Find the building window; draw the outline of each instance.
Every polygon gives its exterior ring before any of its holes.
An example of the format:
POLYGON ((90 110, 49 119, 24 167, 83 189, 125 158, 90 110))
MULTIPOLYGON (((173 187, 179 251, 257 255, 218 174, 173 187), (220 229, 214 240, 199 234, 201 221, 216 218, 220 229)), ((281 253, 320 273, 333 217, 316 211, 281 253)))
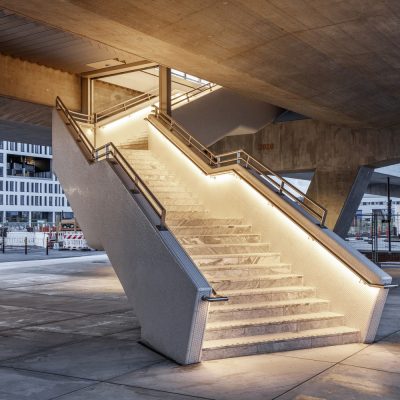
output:
POLYGON ((20 205, 24 205, 24 195, 20 195, 20 205))

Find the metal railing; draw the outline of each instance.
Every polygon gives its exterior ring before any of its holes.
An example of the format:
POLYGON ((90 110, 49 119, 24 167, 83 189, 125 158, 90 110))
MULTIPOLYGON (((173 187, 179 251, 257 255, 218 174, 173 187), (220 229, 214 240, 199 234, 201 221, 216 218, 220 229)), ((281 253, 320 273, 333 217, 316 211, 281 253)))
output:
POLYGON ((56 106, 57 110, 61 111, 65 119, 66 124, 72 127, 71 133, 76 141, 83 151, 86 157, 89 162, 94 162, 107 159, 117 164, 125 173, 130 179, 133 190, 141 193, 160 219, 159 229, 165 229, 166 214, 166 210, 148 187, 143 181, 130 164, 116 147, 113 143, 108 143, 98 148, 95 148, 80 127, 73 115, 66 107, 58 96, 56 99, 56 106))
POLYGON ((157 88, 145 93, 141 93, 140 95, 136 96, 118 104, 114 105, 94 114, 93 117, 93 121, 96 123, 100 122, 107 118, 118 114, 152 99, 158 97, 158 88, 157 88))
POLYGON ((210 91, 210 92, 215 88, 217 87, 217 84, 209 82, 203 85, 193 89, 176 97, 172 100, 171 105, 173 107, 183 102, 189 102, 192 97, 205 92, 210 91))
POLYGON ((327 214, 327 210, 307 196, 293 185, 282 177, 244 151, 240 150, 225 153, 216 155, 196 139, 169 115, 160 112, 158 106, 153 106, 154 112, 154 116, 159 120, 182 142, 188 146, 199 156, 213 168, 217 168, 230 165, 237 164, 250 171, 271 185, 277 190, 279 194, 285 196, 303 208, 309 214, 318 220, 321 227, 325 224, 327 214))

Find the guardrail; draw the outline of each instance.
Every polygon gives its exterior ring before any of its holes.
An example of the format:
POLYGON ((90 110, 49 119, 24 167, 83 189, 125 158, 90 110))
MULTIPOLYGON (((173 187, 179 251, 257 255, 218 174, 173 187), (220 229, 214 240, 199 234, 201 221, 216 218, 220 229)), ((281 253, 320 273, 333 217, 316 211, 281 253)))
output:
POLYGON ((71 112, 66 107, 60 98, 56 97, 56 108, 61 112, 65 119, 65 123, 73 128, 70 132, 82 150, 89 162, 95 162, 105 159, 109 159, 119 165, 129 178, 131 181, 133 189, 138 191, 144 196, 146 200, 158 216, 160 220, 159 227, 160 230, 166 229, 165 223, 166 219, 166 211, 159 201, 129 163, 115 146, 112 142, 108 143, 96 149, 82 130, 71 112))
POLYGON ((252 171, 271 185, 282 195, 285 196, 300 206, 310 215, 317 219, 322 228, 326 222, 327 210, 316 202, 311 199, 289 182, 269 168, 242 150, 234 151, 216 155, 212 152, 195 138, 170 116, 161 112, 157 106, 153 106, 154 116, 159 120, 164 123, 175 136, 188 146, 212 167, 216 168, 228 165, 238 164, 248 170, 252 171))
POLYGON ((192 97, 205 92, 210 91, 210 92, 219 85, 210 82, 203 85, 193 89, 176 97, 172 100, 171 105, 173 107, 183 102, 189 102, 192 97))

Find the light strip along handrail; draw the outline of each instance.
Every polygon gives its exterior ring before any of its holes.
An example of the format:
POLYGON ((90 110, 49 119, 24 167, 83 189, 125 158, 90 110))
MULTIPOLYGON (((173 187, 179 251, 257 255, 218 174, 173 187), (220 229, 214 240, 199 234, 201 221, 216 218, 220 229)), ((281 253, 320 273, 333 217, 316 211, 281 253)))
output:
POLYGON ((175 106, 180 103, 185 101, 189 101, 190 98, 194 96, 202 93, 207 91, 207 90, 211 91, 218 85, 214 83, 209 82, 207 83, 182 94, 173 99, 171 103, 171 106, 175 106))
POLYGON ((270 184, 278 190, 279 194, 287 196, 289 199, 298 204, 309 214, 318 220, 322 228, 326 222, 327 210, 307 196, 293 185, 275 172, 242 150, 234 151, 216 155, 196 139, 189 133, 178 123, 165 113, 160 113, 158 106, 153 106, 155 117, 165 123, 169 129, 179 136, 178 139, 183 140, 187 145, 196 150, 201 157, 206 159, 210 166, 217 168, 225 165, 234 164, 238 164, 247 169, 252 169, 270 184), (293 192, 300 196, 296 197, 293 192), (306 199, 307 203, 304 202, 306 199))
POLYGON ((157 198, 143 181, 119 150, 112 142, 105 144, 98 148, 95 148, 82 130, 78 123, 59 97, 56 97, 56 108, 61 111, 66 119, 68 125, 72 127, 74 131, 70 131, 76 141, 84 146, 84 155, 90 155, 87 160, 90 162, 95 162, 104 159, 110 159, 112 156, 112 160, 118 164, 131 180, 133 188, 138 190, 141 193, 160 219, 160 223, 159 228, 163 231, 166 227, 166 210, 157 198))
POLYGON ((117 104, 102 110, 94 114, 94 118, 95 122, 98 122, 105 119, 110 116, 112 116, 129 109, 144 102, 152 99, 156 97, 158 92, 158 87, 147 92, 143 93, 117 104))

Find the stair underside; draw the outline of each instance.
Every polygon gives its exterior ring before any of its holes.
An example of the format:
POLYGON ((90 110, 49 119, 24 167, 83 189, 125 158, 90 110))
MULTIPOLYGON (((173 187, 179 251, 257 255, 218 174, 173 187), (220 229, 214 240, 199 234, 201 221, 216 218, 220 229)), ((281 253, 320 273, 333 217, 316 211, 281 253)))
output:
POLYGON ((316 288, 304 286, 301 275, 292 273, 290 264, 281 262, 279 253, 271 251, 268 243, 264 243, 262 239, 243 218, 214 218, 194 194, 190 192, 170 170, 153 156, 149 150, 130 150, 125 146, 124 153, 145 182, 156 195, 167 210, 167 225, 189 255, 218 293, 229 297, 230 301, 226 303, 214 303, 210 306, 203 347, 203 360, 207 360, 340 344, 356 342, 360 340, 359 330, 344 326, 345 319, 343 315, 331 312, 329 301, 316 297, 316 288))

